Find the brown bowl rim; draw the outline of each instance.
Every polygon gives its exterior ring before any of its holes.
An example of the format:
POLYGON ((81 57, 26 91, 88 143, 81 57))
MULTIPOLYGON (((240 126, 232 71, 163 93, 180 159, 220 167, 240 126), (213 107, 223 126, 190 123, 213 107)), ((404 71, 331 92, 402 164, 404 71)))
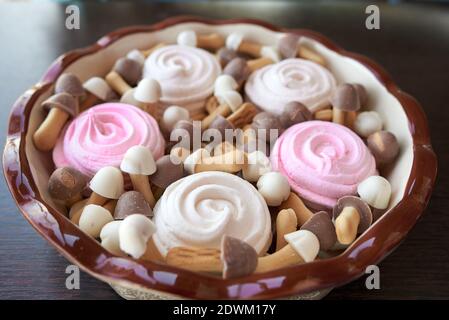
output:
POLYGON ((128 27, 111 32, 89 47, 68 52, 56 59, 38 83, 19 97, 13 106, 10 116, 6 143, 3 156, 3 169, 8 186, 21 213, 37 231, 71 262, 75 263, 88 273, 104 281, 146 288, 185 298, 202 299, 270 299, 302 294, 343 285, 361 276, 367 267, 378 263, 399 245, 423 213, 428 202, 436 179, 437 159, 432 149, 426 117, 418 102, 409 95, 401 91, 384 69, 371 60, 361 55, 344 50, 319 33, 304 29, 292 29, 280 28, 263 21, 251 19, 214 20, 189 16, 180 16, 167 19, 153 25, 128 27), (69 65, 81 57, 97 52, 124 36, 135 33, 157 31, 177 24, 195 22, 211 25, 234 24, 241 23, 258 25, 276 32, 289 32, 309 37, 338 53, 356 60, 368 68, 385 87, 399 100, 405 111, 413 141, 413 162, 403 199, 341 254, 333 258, 320 260, 307 264, 285 268, 262 274, 256 274, 236 279, 225 280, 148 261, 137 261, 126 258, 118 258, 104 250, 98 242, 84 233, 42 199, 33 179, 25 151, 25 141, 31 109, 40 94, 46 91, 69 65))

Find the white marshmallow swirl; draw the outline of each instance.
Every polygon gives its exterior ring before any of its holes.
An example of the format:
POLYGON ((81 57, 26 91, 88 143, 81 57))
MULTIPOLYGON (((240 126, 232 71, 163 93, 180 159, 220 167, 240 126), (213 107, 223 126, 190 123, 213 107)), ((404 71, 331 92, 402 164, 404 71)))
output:
POLYGON ((216 58, 211 54, 203 49, 181 45, 168 45, 160 48, 153 52, 146 60, 143 73, 145 78, 152 78, 158 81, 162 89, 162 94, 161 101, 168 105, 177 105, 187 108, 191 114, 197 113, 204 105, 207 98, 213 93, 215 80, 221 72, 221 67, 216 58))
POLYGON ((278 115, 282 113, 286 104, 293 101, 301 102, 305 105, 313 112, 322 108, 329 104, 329 99, 336 86, 336 81, 332 74, 325 68, 313 62, 303 59, 296 58, 292 59, 287 59, 275 64, 268 65, 252 73, 245 86, 245 92, 248 98, 259 107, 265 111, 278 115))
POLYGON ((271 240, 271 218, 266 202, 254 187, 247 181, 231 174, 217 171, 212 171, 193 174, 175 182, 168 187, 154 208, 154 221, 158 230, 153 237, 155 245, 164 257, 170 248, 181 246, 188 247, 220 248, 221 239, 225 235, 231 236, 247 242, 260 254, 265 253, 271 240))

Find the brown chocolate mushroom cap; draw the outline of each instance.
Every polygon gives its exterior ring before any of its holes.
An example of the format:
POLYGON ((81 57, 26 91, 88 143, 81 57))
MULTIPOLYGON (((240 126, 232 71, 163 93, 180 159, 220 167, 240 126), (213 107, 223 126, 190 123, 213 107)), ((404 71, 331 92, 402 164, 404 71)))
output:
POLYGON ((339 86, 337 88, 332 95, 330 101, 333 107, 345 111, 357 111, 361 108, 359 95, 357 90, 355 86, 351 84, 346 83, 339 86))
POLYGON ((48 191, 51 197, 55 199, 65 201, 71 199, 76 196, 82 193, 86 187, 88 182, 88 178, 76 169, 69 167, 63 167, 55 170, 51 175, 49 179, 48 186, 48 191))
POLYGON ((292 101, 285 105, 284 110, 280 117, 280 121, 283 127, 287 128, 295 124, 303 122, 312 120, 313 117, 312 114, 308 108, 300 102, 292 101))
POLYGON ((209 129, 214 129, 219 131, 222 137, 222 141, 226 140, 225 139, 225 131, 226 129, 230 129, 234 130, 235 128, 233 124, 224 117, 220 115, 217 115, 215 119, 212 122, 209 127, 209 129))
POLYGON ((52 108, 58 108, 64 111, 70 115, 70 116, 75 117, 79 112, 79 105, 77 100, 71 95, 67 93, 59 93, 52 96, 47 99, 42 103, 42 107, 46 110, 50 110, 52 108))
POLYGON ((251 72, 245 59, 238 57, 230 61, 223 70, 223 74, 225 74, 229 75, 234 78, 235 81, 240 85, 242 85, 247 79, 251 72))
POLYGON ((336 204, 333 209, 333 216, 335 220, 345 207, 354 207, 360 215, 360 222, 358 228, 358 234, 364 232, 372 224, 373 218, 372 212, 368 204, 360 198, 355 196, 344 196, 338 200, 336 204))
POLYGON ((65 73, 60 76, 57 80, 55 86, 55 92, 56 94, 61 93, 67 93, 75 97, 81 97, 85 95, 85 91, 81 82, 79 78, 73 74, 69 73, 65 73))
POLYGON ((301 226, 300 230, 306 230, 310 231, 316 235, 319 240, 321 250, 329 250, 334 246, 337 241, 337 237, 335 227, 329 214, 325 211, 321 211, 316 213, 307 221, 301 226))
POLYGON ((142 68, 140 64, 136 61, 132 59, 122 57, 122 58, 118 59, 115 64, 113 70, 117 72, 129 85, 134 86, 138 83, 141 78, 142 74, 142 68))
POLYGON ((174 125, 173 129, 170 134, 169 137, 173 137, 173 139, 178 139, 173 142, 179 142, 180 144, 179 146, 183 147, 187 149, 191 149, 193 147, 192 144, 194 127, 193 126, 193 122, 190 120, 180 120, 174 125), (189 144, 187 145, 183 145, 187 143, 189 144))
POLYGON ((237 52, 231 49, 224 47, 217 51, 217 57, 223 69, 231 60, 232 60, 238 56, 237 52))
POLYGON ((132 214, 142 214, 146 216, 151 217, 153 214, 152 210, 148 203, 140 192, 136 191, 129 191, 122 194, 119 198, 116 205, 114 213, 114 219, 121 220, 128 216, 132 214))
POLYGON ((182 162, 178 164, 174 163, 171 159, 170 155, 166 155, 156 160, 156 166, 157 168, 155 173, 150 176, 150 182, 160 188, 165 189, 172 183, 180 179, 184 176, 184 168, 182 162))
POLYGON ((260 112, 254 116, 253 120, 251 125, 254 130, 256 130, 257 137, 264 140, 268 143, 270 140, 270 130, 278 130, 278 136, 282 135, 283 127, 278 117, 267 112, 260 112), (266 136, 259 136, 259 129, 266 129, 266 136))
POLYGON ((221 259, 223 263, 223 278, 226 279, 235 278, 248 275, 253 273, 257 267, 258 257, 257 253, 253 247, 241 240, 226 235, 222 237, 221 248, 221 259))
POLYGON ((396 158, 399 152, 399 144, 394 134, 390 132, 386 131, 378 131, 368 136, 367 140, 367 144, 376 161, 376 164, 379 166, 390 163, 396 158))
POLYGON ((281 55, 284 59, 291 58, 293 58, 297 56, 298 46, 299 36, 298 36, 294 34, 287 34, 280 39, 278 43, 278 48, 281 55))
POLYGON ((352 85, 356 88, 359 98, 361 107, 363 107, 367 105, 368 99, 368 95, 366 89, 363 85, 356 83, 352 85))

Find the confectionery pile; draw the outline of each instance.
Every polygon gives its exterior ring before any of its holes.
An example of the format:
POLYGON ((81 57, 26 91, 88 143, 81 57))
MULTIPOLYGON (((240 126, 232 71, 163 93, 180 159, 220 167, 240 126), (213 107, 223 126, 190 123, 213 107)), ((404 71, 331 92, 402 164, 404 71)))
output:
POLYGON ((399 143, 392 133, 384 130, 382 117, 370 108, 370 92, 360 83, 337 83, 325 59, 293 34, 282 34, 276 46, 262 46, 239 34, 199 34, 187 29, 178 35, 176 44, 159 43, 146 50, 133 50, 117 60, 109 73, 88 79, 83 84, 75 74, 63 73, 55 83, 54 94, 41 104, 47 116, 33 135, 35 148, 43 152, 51 152, 56 169, 49 178, 48 192, 54 201, 66 207, 68 216, 83 231, 101 242, 102 246, 113 255, 154 261, 185 269, 233 278, 314 261, 350 244, 386 211, 392 192, 389 181, 378 174, 380 170, 393 162, 399 153, 399 143))

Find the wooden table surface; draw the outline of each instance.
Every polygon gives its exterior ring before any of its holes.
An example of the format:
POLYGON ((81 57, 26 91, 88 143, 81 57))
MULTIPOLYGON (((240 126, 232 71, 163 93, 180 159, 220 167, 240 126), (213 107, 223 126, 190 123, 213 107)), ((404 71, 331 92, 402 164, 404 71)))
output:
MULTIPOLYGON (((66 51, 91 44, 104 34, 117 28, 134 24, 150 24, 171 16, 185 14, 217 18, 249 17, 262 19, 282 26, 308 28, 323 33, 345 48, 369 56, 387 69, 403 90, 412 94, 421 102, 429 119, 433 145, 439 157, 440 168, 436 187, 426 213, 399 248, 380 264, 381 289, 368 291, 364 285, 364 278, 332 291, 326 299, 370 299, 449 298, 449 156, 449 7, 431 7, 410 5, 391 6, 381 5, 381 30, 370 31, 365 28, 365 5, 351 3, 315 2, 319 4, 253 3, 242 4, 208 3, 185 4, 181 3, 156 5, 123 3, 115 4, 86 4, 81 6, 81 29, 76 31, 64 29, 65 7, 59 4, 11 3, 0 3, 0 76, 1 138, 3 142, 6 129, 7 115, 15 99, 38 79, 55 58, 66 51)), ((81 276, 80 290, 67 290, 65 285, 67 261, 39 236, 18 211, 5 184, 0 183, 0 299, 117 299, 118 297, 109 286, 85 274, 81 276)))

